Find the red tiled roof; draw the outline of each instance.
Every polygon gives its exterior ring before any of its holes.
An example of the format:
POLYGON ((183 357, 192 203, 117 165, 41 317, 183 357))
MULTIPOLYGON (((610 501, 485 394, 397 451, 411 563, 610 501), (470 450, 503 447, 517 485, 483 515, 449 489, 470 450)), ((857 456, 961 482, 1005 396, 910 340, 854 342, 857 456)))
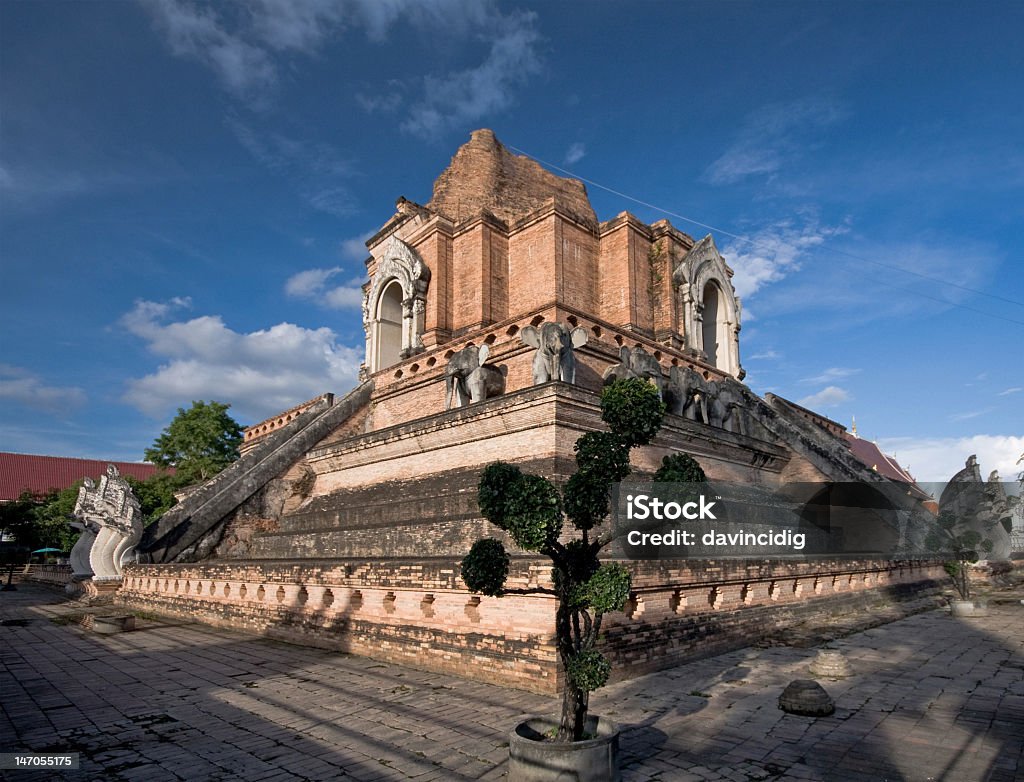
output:
POLYGON ((105 473, 108 464, 114 464, 122 475, 144 480, 161 469, 150 463, 136 463, 34 455, 0 452, 0 502, 16 500, 26 488, 36 494, 46 493, 52 489, 63 489, 86 477, 97 479, 105 473))
POLYGON ((844 433, 844 438, 855 457, 871 469, 892 480, 908 483, 915 483, 914 478, 893 459, 880 450, 876 444, 871 441, 862 439, 850 433, 844 433))

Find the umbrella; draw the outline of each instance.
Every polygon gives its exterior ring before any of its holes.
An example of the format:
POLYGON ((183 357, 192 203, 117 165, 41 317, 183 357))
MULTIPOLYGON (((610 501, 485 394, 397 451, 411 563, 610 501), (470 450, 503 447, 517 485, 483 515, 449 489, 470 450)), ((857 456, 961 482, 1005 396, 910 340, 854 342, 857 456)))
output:
POLYGON ((62 553, 62 549, 54 548, 43 548, 31 552, 32 554, 45 553, 62 553))

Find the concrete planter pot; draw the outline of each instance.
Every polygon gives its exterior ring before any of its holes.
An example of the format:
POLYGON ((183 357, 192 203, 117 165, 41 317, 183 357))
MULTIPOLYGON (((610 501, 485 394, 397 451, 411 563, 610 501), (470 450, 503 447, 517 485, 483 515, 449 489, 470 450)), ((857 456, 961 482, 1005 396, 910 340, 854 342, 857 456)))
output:
POLYGON ((964 618, 981 617, 988 616, 988 608, 987 601, 983 600, 958 600, 951 600, 950 606, 951 610, 951 616, 955 617, 964 618))
POLYGON ((586 732, 596 738, 577 742, 559 742, 548 740, 547 735, 560 724, 556 717, 541 717, 529 719, 519 724, 510 734, 508 782, 561 782, 566 779, 575 782, 620 782, 619 759, 619 727, 614 722, 597 716, 588 716, 586 732))

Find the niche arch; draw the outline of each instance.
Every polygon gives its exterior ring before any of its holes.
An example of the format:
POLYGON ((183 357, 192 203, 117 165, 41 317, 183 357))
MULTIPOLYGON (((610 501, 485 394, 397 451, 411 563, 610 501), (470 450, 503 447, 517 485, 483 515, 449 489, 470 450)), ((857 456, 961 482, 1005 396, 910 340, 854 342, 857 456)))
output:
POLYGON ((426 299, 430 278, 430 270, 412 247, 393 235, 385 246, 374 273, 365 289, 362 306, 364 330, 366 338, 365 368, 369 375, 393 365, 401 360, 424 350, 422 339, 426 299))
POLYGON ((746 375, 740 364, 739 349, 739 334, 741 327, 741 303, 734 290, 730 280, 732 273, 715 246, 712 237, 708 235, 693 247, 675 270, 673 278, 679 296, 677 312, 686 347, 703 355, 708 363, 740 380, 746 375))

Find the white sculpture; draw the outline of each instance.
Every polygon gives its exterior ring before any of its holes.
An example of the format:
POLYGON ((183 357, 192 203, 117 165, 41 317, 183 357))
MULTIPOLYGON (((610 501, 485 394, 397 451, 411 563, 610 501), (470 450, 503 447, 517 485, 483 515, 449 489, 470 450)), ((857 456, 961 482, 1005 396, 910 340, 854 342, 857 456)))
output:
POLYGON ((587 344, 588 335, 585 329, 578 327, 571 330, 566 325, 555 323, 544 323, 540 327, 528 326, 521 331, 520 338, 523 343, 537 349, 533 363, 532 376, 535 385, 557 380, 571 384, 575 382, 576 362, 573 350, 587 344))
POLYGON ((80 490, 73 513, 75 526, 83 530, 83 534, 72 550, 71 561, 75 577, 79 579, 91 577, 94 582, 118 582, 122 579, 123 565, 134 560, 136 546, 142 537, 143 523, 139 501, 114 465, 108 465, 105 475, 101 477, 98 486, 88 478, 80 490))

